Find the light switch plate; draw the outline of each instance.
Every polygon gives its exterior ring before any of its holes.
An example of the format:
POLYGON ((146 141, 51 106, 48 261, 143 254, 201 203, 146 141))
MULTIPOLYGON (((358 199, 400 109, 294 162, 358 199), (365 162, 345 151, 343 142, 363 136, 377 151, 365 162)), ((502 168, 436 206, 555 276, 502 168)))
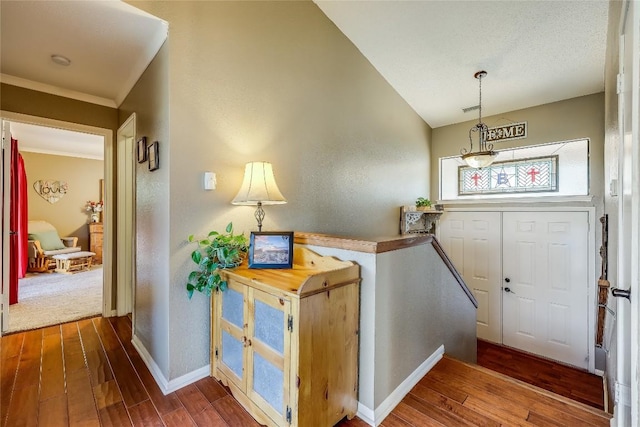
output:
POLYGON ((204 175, 204 189, 207 190, 215 190, 216 188, 216 174, 213 172, 205 172, 204 175))

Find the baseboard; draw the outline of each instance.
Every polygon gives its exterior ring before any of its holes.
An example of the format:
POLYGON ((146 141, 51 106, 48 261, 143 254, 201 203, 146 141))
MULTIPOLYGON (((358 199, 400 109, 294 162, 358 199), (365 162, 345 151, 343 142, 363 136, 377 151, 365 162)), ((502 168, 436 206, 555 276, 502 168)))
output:
POLYGON ((371 426, 375 426, 375 414, 373 410, 359 402, 358 404, 357 413, 357 417, 371 426))
POLYGON ((175 391, 210 375, 210 366, 209 364, 170 381, 166 379, 159 367, 156 363, 140 340, 134 335, 131 342, 140 355, 143 361, 151 373, 163 394, 166 395, 175 391))
POLYGON ((360 403, 358 405, 358 411, 357 416, 370 425, 376 427, 380 425, 383 421, 410 391, 436 364, 444 356, 444 346, 442 345, 432 354, 413 372, 375 409, 375 411, 360 403))

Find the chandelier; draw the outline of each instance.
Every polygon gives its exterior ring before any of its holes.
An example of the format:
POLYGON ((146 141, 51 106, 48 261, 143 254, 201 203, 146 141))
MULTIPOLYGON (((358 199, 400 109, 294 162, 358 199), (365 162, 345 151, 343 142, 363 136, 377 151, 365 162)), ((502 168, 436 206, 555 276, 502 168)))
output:
POLYGON ((482 122, 482 79, 487 76, 487 71, 479 71, 474 74, 475 78, 479 80, 479 122, 469 130, 469 149, 463 148, 460 151, 462 160, 466 162, 469 167, 476 168, 482 168, 491 165, 497 156, 497 153, 493 149, 493 144, 487 144, 486 140, 488 132, 488 126, 482 122), (477 151, 474 151, 473 134, 478 133, 478 138, 477 151))

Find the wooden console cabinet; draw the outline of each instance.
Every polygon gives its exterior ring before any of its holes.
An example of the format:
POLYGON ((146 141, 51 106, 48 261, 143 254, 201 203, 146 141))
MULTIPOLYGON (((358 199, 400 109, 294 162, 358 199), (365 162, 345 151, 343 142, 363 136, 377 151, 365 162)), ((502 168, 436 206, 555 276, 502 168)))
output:
POLYGON ((103 246, 103 223, 89 223, 89 251, 96 254, 93 259, 93 264, 102 264, 103 246))
POLYGON ((212 298, 211 359, 212 375, 230 388, 234 396, 257 421, 268 426, 328 427, 334 425, 344 417, 353 418, 357 412, 359 300, 359 266, 352 262, 321 256, 305 248, 295 248, 293 269, 248 269, 246 263, 234 270, 224 271, 223 276, 228 282, 228 290, 214 293, 212 298))

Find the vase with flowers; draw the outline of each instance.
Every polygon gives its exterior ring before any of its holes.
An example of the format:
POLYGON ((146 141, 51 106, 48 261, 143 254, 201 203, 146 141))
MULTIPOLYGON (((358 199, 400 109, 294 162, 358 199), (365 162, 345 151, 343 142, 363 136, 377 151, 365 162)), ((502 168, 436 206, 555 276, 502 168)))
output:
POLYGON ((102 212, 104 206, 103 201, 93 202, 95 201, 87 201, 85 209, 88 212, 90 212, 90 222, 95 223, 99 222, 99 213, 102 212))

